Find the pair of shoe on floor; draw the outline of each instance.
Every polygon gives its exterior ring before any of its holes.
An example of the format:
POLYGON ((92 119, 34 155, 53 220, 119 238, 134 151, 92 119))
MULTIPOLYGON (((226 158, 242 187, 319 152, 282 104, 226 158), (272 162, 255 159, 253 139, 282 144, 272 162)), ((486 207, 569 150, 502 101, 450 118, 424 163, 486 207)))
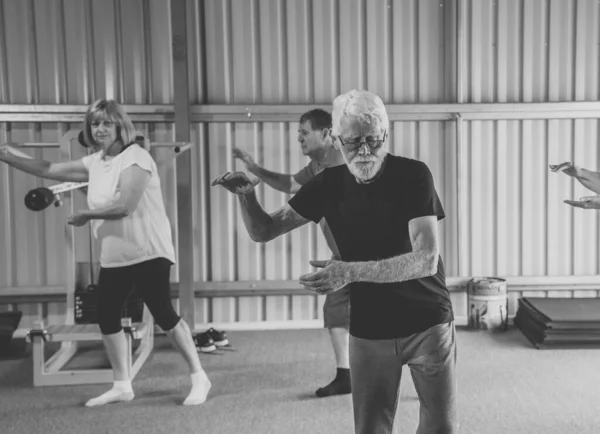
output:
POLYGON ((218 331, 213 328, 209 328, 206 332, 196 334, 194 337, 194 341, 198 350, 202 352, 211 352, 215 351, 219 347, 224 347, 229 345, 229 342, 227 338, 226 332, 222 331, 218 331))

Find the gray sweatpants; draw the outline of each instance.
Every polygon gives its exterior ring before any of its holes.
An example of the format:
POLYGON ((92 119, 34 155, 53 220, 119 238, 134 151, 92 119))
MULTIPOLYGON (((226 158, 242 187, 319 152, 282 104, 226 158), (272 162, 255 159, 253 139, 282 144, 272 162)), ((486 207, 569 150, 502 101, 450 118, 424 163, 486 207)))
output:
POLYGON ((355 434, 391 434, 399 395, 402 366, 408 364, 420 402, 420 418, 417 434, 454 434, 456 430, 456 381, 455 377, 456 349, 454 321, 434 326, 424 332, 398 339, 372 340, 350 337, 350 368, 355 426, 355 434))

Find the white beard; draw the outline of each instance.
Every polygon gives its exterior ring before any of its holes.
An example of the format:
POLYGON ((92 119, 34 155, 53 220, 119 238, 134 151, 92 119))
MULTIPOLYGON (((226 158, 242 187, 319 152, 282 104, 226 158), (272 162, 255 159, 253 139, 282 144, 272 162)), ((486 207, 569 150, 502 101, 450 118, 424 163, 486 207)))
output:
POLYGON ((373 178, 377 174, 381 167, 382 161, 373 156, 368 160, 372 164, 360 164, 360 160, 358 156, 354 158, 352 162, 348 162, 345 156, 343 156, 350 171, 358 180, 363 181, 368 181, 373 178))

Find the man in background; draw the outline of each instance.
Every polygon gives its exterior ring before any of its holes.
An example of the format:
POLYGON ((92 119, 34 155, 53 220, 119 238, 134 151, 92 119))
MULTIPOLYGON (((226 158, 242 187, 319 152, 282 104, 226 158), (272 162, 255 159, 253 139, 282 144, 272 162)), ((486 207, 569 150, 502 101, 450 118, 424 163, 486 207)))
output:
MULTIPOLYGON (((294 194, 304 185, 325 168, 345 164, 341 155, 334 147, 331 135, 332 119, 331 114, 321 109, 313 109, 303 114, 299 121, 298 139, 303 155, 310 157, 310 162, 296 174, 283 174, 270 171, 258 165, 250 154, 238 148, 234 148, 233 156, 245 163, 246 169, 274 189, 289 194, 294 194)), ((330 384, 317 390, 315 394, 319 397, 351 393, 351 384, 349 370, 349 334, 350 296, 348 287, 327 295, 323 308, 324 320, 324 327, 328 329, 331 342, 335 356, 337 371, 336 376, 330 384)), ((340 259, 338 249, 324 218, 320 224, 328 246, 333 253, 332 259, 340 259)))

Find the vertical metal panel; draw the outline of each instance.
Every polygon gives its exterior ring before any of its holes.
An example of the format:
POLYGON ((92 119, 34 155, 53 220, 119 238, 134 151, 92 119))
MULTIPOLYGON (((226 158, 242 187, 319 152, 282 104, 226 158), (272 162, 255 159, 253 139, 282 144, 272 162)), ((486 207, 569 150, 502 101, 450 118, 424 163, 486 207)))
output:
POLYGON ((5 46, 3 51, 6 55, 6 70, 7 74, 5 78, 8 85, 8 98, 5 103, 17 102, 24 103, 35 103, 37 99, 37 82, 35 36, 32 7, 33 3, 29 1, 19 2, 3 1, 3 9, 2 26, 5 37, 5 46))
POLYGON ((600 53, 598 48, 600 44, 600 2, 591 0, 587 1, 578 1, 576 4, 575 28, 574 79, 575 86, 574 95, 574 100, 580 101, 589 100, 596 100, 600 99, 599 83, 599 77, 600 53))
POLYGON ((249 102, 329 103, 337 94, 355 88, 365 88, 377 93, 387 102, 443 102, 454 84, 445 77, 455 64, 451 54, 454 49, 454 39, 450 37, 446 42, 455 0, 350 0, 346 1, 332 0, 259 0, 247 1, 233 0, 217 1, 204 1, 204 13, 196 15, 207 20, 196 25, 206 27, 207 103, 249 102))
POLYGON ((444 49, 454 49, 450 46, 445 48, 444 41, 444 21, 443 16, 445 12, 445 6, 446 2, 438 0, 419 0, 418 3, 418 46, 419 55, 418 60, 419 82, 419 102, 426 103, 432 103, 444 100, 444 67, 442 62, 444 61, 444 49))
POLYGON ((392 65, 393 59, 391 31, 393 27, 392 19, 391 0, 381 0, 365 4, 366 22, 365 42, 366 58, 366 89, 378 94, 384 101, 388 101, 392 100, 392 79, 393 74, 392 65))
MULTIPOLYGON (((148 98, 152 98, 152 103, 157 104, 167 104, 173 102, 173 71, 172 62, 165 59, 172 59, 172 52, 170 22, 170 3, 162 0, 147 0, 149 3, 149 17, 150 39, 146 41, 146 52, 153 54, 147 57, 149 62, 145 67, 152 79, 152 87, 148 98)), ((140 50, 145 47, 139 47, 140 50)))
POLYGON ((522 139, 521 143, 522 157, 522 202, 521 207, 523 218, 521 224, 522 253, 521 274, 525 276, 538 275, 544 275, 547 271, 545 258, 543 254, 547 248, 547 221, 546 216, 547 195, 540 193, 547 191, 547 150, 546 121, 522 121, 522 139))
MULTIPOLYGON (((572 250, 573 274, 578 275, 595 275, 599 273, 600 259, 599 244, 593 241, 598 240, 600 216, 595 212, 586 212, 582 210, 572 210, 573 241, 572 250)), ((599 132, 599 120, 575 120, 573 125, 574 133, 574 144, 569 148, 573 149, 572 160, 581 166, 595 171, 600 167, 599 132)), ((565 197, 576 199, 594 194, 577 182, 573 182, 573 189, 565 197)), ((564 179, 560 182, 564 185, 570 184, 564 179)))
POLYGON ((496 179, 495 178, 493 123, 485 121, 473 121, 466 130, 466 138, 469 144, 467 148, 470 158, 470 163, 467 169, 470 175, 469 190, 467 195, 471 212, 470 219, 471 228, 470 235, 470 246, 469 253, 471 254, 473 271, 477 275, 476 270, 481 270, 485 276, 494 269, 495 251, 489 246, 495 246, 494 228, 496 215, 494 208, 496 179))
POLYGON ((417 21, 418 0, 405 2, 397 1, 393 2, 393 21, 395 24, 393 27, 392 43, 394 55, 393 60, 394 81, 393 82, 393 101, 404 102, 409 103, 414 102, 418 102, 418 82, 419 78, 418 61, 418 19, 417 21))
POLYGON ((43 0, 13 1, 1 0, 0 26, 3 30, 0 39, 0 75, 2 83, 0 102, 20 104, 87 104, 100 97, 114 98, 126 103, 172 103, 172 68, 170 60, 170 44, 169 3, 159 0, 106 1, 102 0, 43 0))
POLYGON ((520 69, 521 65, 522 41, 521 22, 522 0, 506 0, 496 2, 496 35, 495 39, 496 57, 495 67, 496 73, 496 102, 519 101, 521 96, 521 76, 520 69))
POLYGON ((469 64, 463 81, 467 93, 466 102, 530 102, 586 100, 591 101, 598 99, 600 53, 598 49, 600 12, 600 4, 595 0, 467 0, 467 48, 466 59, 469 64))
POLYGON ((232 0, 231 19, 232 26, 231 28, 232 60, 231 64, 233 80, 233 103, 255 103, 260 101, 261 90, 260 69, 261 48, 259 37, 259 26, 256 0, 245 1, 241 0, 232 0))
POLYGON ((522 254, 521 249, 521 220, 522 216, 521 207, 522 172, 521 149, 521 127, 519 122, 511 121, 497 121, 495 131, 494 141, 496 146, 496 157, 493 163, 495 168, 497 178, 496 187, 497 200, 495 210, 496 221, 495 230, 495 241, 497 246, 496 261, 496 273, 501 276, 514 276, 520 274, 522 254))
POLYGON ((278 0, 260 0, 257 4, 258 11, 256 20, 260 23, 258 31, 260 39, 255 43, 260 46, 260 72, 259 76, 260 84, 261 102, 266 104, 283 103, 287 102, 287 58, 286 23, 285 19, 286 3, 278 0))
MULTIPOLYGON (((572 217, 575 210, 563 203, 564 198, 572 198, 573 180, 561 174, 554 174, 549 172, 546 164, 547 180, 547 231, 545 235, 547 240, 546 260, 547 264, 547 275, 571 275, 573 271, 573 254, 572 247, 573 243, 572 234, 573 230, 572 217)), ((555 162, 572 161, 573 149, 572 120, 548 120, 547 125, 547 158, 548 164, 560 164, 555 162)), ((537 166, 541 166, 542 160, 538 158, 537 166)))
POLYGON ((4 22, 6 14, 3 1, 0 1, 0 72, 0 102, 5 103, 10 101, 8 77, 8 70, 7 47, 8 43, 6 37, 4 22))
MULTIPOLYGON (((309 49, 301 60, 306 62, 308 67, 313 68, 308 72, 311 78, 309 99, 305 102, 330 103, 340 92, 340 87, 344 85, 342 80, 344 64, 342 58, 342 47, 340 43, 344 36, 341 30, 344 17, 340 15, 345 1, 335 0, 312 0, 309 6, 310 15, 308 15, 309 22, 305 25, 312 33, 308 35, 309 49)), ((287 38, 296 38, 295 34, 288 34, 287 38)), ((289 57, 293 57, 296 52, 291 52, 289 57)), ((356 61, 352 68, 358 68, 356 61)), ((294 3, 287 1, 288 5, 294 3)))
POLYGON ((66 97, 65 102, 76 104, 86 104, 96 98, 94 88, 95 76, 93 67, 94 59, 90 30, 92 25, 89 13, 90 1, 72 0, 63 0, 62 18, 64 23, 70 23, 64 26, 64 35, 65 59, 64 64, 66 79, 66 97))
POLYGON ((465 78, 468 84, 465 88, 470 92, 470 96, 469 100, 472 102, 489 102, 493 101, 494 95, 494 51, 495 23, 493 0, 476 0, 470 2, 470 20, 468 20, 467 37, 470 39, 467 45, 470 50, 467 56, 471 61, 465 78))
POLYGON ((392 127, 389 153, 415 159, 425 162, 431 170, 435 185, 446 215, 445 219, 441 221, 438 227, 440 244, 440 251, 446 267, 446 275, 453 276, 458 274, 457 266, 456 237, 455 223, 457 218, 457 210, 455 197, 456 181, 456 144, 453 139, 454 129, 452 122, 394 122, 392 127))
POLYGON ((285 37, 287 42, 286 49, 288 54, 287 59, 287 81, 288 101, 300 102, 298 101, 311 102, 313 99, 313 89, 312 82, 313 78, 312 69, 312 55, 313 50, 312 43, 311 10, 312 1, 308 0, 299 0, 292 2, 285 1, 286 14, 281 18, 285 20, 285 37))
MULTIPOLYGON (((263 305, 261 297, 239 297, 239 321, 243 322, 256 321, 263 321, 263 305)), ((221 322, 220 318, 216 318, 212 321, 221 322)))
POLYGON ((145 67, 148 63, 146 56, 145 28, 144 15, 143 0, 132 0, 134 1, 118 2, 118 15, 120 19, 120 30, 121 42, 118 44, 120 56, 120 72, 122 77, 121 82, 123 95, 120 99, 123 101, 130 101, 139 104, 147 103, 147 75, 145 67))
POLYGON ((299 296, 293 296, 291 301, 293 310, 292 315, 292 320, 314 320, 314 307, 316 296, 308 296, 303 295, 299 296))
POLYGON ((355 88, 364 89, 366 86, 366 57, 364 41, 366 37, 364 0, 350 0, 339 2, 339 40, 344 42, 339 45, 340 65, 340 92, 343 93, 355 88))
POLYGON ((206 103, 228 103, 232 101, 232 84, 231 35, 230 36, 231 26, 229 14, 231 9, 230 0, 205 2, 205 16, 210 18, 204 23, 206 30, 206 61, 207 70, 206 77, 208 82, 206 103))
MULTIPOLYGON (((289 166, 289 151, 294 142, 289 142, 287 132, 289 126, 283 123, 264 123, 262 127, 262 136, 255 145, 263 144, 260 153, 263 167, 278 173, 290 173, 289 166)), ((263 245, 264 257, 264 279, 280 279, 284 280, 290 278, 289 243, 289 236, 280 237, 263 245)), ((264 183, 261 183, 260 198, 265 210, 270 213, 278 209, 286 204, 289 196, 274 189, 264 183)))
MULTIPOLYGON (((444 102, 454 93, 453 72, 456 65, 455 17, 457 0, 296 0, 206 0, 189 0, 190 50, 193 101, 210 103, 253 102, 276 103, 328 103, 338 93, 353 88, 367 88, 381 95, 385 102, 444 102)), ((169 3, 162 0, 105 1, 101 0, 31 0, 18 2, 2 0, 0 47, 1 103, 88 103, 99 97, 114 97, 128 103, 172 103, 172 76, 170 36, 169 3)), ((466 0, 466 73, 463 79, 466 101, 489 102, 597 100, 599 96, 599 74, 600 6, 596 0, 466 0)))

